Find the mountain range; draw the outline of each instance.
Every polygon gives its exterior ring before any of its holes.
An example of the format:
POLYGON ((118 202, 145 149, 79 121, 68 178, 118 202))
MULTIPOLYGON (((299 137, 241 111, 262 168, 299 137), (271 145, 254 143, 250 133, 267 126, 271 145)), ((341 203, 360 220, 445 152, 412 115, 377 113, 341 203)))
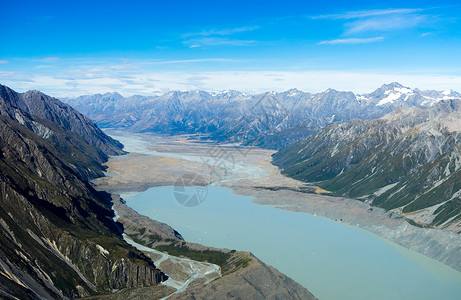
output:
POLYGON ((391 111, 398 106, 430 106, 442 100, 460 97, 459 93, 452 91, 421 91, 417 89, 412 90, 397 83, 392 83, 383 86, 372 93, 362 95, 329 89, 316 94, 307 93, 294 89, 278 93, 274 92, 252 95, 236 91, 209 92, 201 91, 172 91, 160 96, 134 96, 126 98, 117 93, 112 93, 83 96, 73 99, 63 99, 68 103, 91 118, 102 128, 123 128, 138 132, 152 132, 168 134, 211 134, 211 138, 218 141, 235 142, 272 149, 280 149, 289 143, 312 133, 330 124, 339 124, 355 118, 364 119, 372 119, 380 117, 391 111))

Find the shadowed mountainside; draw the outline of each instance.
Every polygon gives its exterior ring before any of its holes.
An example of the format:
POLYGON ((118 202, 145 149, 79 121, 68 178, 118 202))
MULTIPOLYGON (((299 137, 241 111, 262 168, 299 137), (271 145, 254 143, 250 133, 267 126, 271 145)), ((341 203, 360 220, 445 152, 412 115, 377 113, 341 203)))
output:
POLYGON ((121 227, 113 221, 110 198, 107 194, 94 190, 87 180, 100 175, 104 169, 101 164, 109 154, 122 153, 121 145, 105 135, 90 121, 67 105, 62 105, 56 100, 37 92, 32 92, 21 95, 4 86, 0 87, 0 296, 8 298, 17 297, 24 299, 47 299, 70 298, 103 293, 121 288, 154 285, 167 278, 145 255, 122 240, 120 236, 121 227), (46 118, 31 115, 32 111, 46 118), (41 104, 46 108, 40 109, 41 104))

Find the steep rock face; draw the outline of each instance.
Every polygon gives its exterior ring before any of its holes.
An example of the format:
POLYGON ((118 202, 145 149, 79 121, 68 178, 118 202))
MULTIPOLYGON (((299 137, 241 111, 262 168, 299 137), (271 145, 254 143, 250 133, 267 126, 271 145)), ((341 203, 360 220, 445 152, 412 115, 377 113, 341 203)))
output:
MULTIPOLYGON (((104 134, 93 122, 70 106, 56 99, 46 95, 38 91, 29 91, 25 93, 17 93, 5 86, 0 85, 0 114, 7 115, 11 118, 16 119, 17 115, 28 114, 54 123, 66 130, 74 132, 78 135, 86 142, 97 150, 102 159, 107 159, 107 155, 117 155, 123 153, 121 143, 104 134)), ((39 134, 40 133, 34 130, 33 131, 39 134)))
POLYGON ((74 297, 110 292, 114 289, 154 285, 167 278, 155 267, 151 260, 122 240, 120 236, 120 227, 113 220, 110 198, 105 194, 94 190, 86 180, 100 173, 103 168, 98 162, 101 158, 99 152, 76 133, 56 123, 30 115, 17 94, 4 87, 0 92, 0 285, 0 296, 5 297, 18 297, 22 299, 34 299, 41 298, 52 299, 74 297), (53 133, 40 136, 43 132, 53 133))
POLYGON ((421 223, 444 227, 449 225, 459 227, 461 222, 461 187, 460 183, 461 139, 461 100, 443 100, 429 108, 401 108, 377 120, 365 121, 355 120, 339 125, 332 125, 308 137, 285 148, 274 155, 274 164, 280 166, 286 175, 308 182, 315 182, 320 186, 337 194, 360 199, 387 209, 394 209, 421 223))
POLYGON ((86 178, 93 178, 102 176, 104 168, 100 165, 106 161, 109 155, 116 155, 124 153, 122 149, 123 145, 105 134, 91 121, 86 117, 78 112, 67 104, 62 103, 58 100, 45 95, 37 91, 31 91, 21 94, 15 92, 7 87, 0 85, 0 114, 18 122, 23 125, 28 129, 50 142, 68 162, 72 161, 71 165, 75 170, 86 178))
POLYGON ((225 91, 217 93, 210 93, 202 91, 184 92, 172 91, 160 96, 147 97, 137 96, 125 98, 116 93, 90 95, 67 100, 71 105, 87 114, 101 127, 126 128, 136 132, 153 132, 169 134, 197 133, 210 134, 213 140, 227 142, 240 142, 246 145, 259 146, 272 149, 280 149, 291 142, 309 135, 319 129, 332 124, 339 124, 355 118, 362 119, 371 119, 378 118, 390 112, 397 106, 430 106, 439 101, 460 97, 458 93, 451 91, 422 91, 405 87, 396 82, 383 86, 372 93, 361 95, 329 89, 316 94, 307 93, 294 89, 279 93, 273 92, 262 94, 251 95, 235 91, 225 91))

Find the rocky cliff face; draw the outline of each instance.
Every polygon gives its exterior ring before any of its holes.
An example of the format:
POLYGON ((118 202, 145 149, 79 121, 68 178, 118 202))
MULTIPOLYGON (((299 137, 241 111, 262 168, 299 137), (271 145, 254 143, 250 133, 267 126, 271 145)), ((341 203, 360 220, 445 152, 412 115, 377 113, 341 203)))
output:
POLYGON ((401 108, 379 119, 367 121, 355 120, 339 125, 332 125, 306 138, 287 147, 274 155, 274 164, 280 166, 286 175, 308 182, 314 182, 323 188, 348 197, 358 198, 389 210, 393 209, 420 223, 428 225, 460 229, 461 223, 460 145, 461 141, 461 100, 443 100, 430 107, 401 108))
POLYGON ((274 149, 280 149, 289 143, 309 135, 319 129, 332 124, 339 124, 355 118, 362 119, 371 119, 380 117, 389 112, 399 105, 408 106, 429 106, 443 99, 450 99, 461 95, 452 91, 422 91, 405 87, 395 82, 383 86, 372 93, 363 95, 329 89, 316 94, 307 93, 294 89, 279 93, 273 92, 262 94, 251 95, 235 91, 227 91, 212 93, 202 91, 186 92, 173 91, 160 96, 148 97, 136 96, 125 98, 116 93, 91 95, 66 100, 73 106, 89 116, 102 127, 125 128, 138 132, 153 132, 171 134, 196 133, 211 134, 211 138, 217 141, 234 142, 274 149))
POLYGON ((1 85, 0 93, 0 297, 27 299, 49 299, 70 298, 110 292, 114 289, 154 285, 167 278, 157 269, 149 258, 123 241, 120 236, 121 227, 114 222, 109 195, 94 190, 87 180, 101 173, 103 169, 100 163, 108 153, 120 153, 120 145, 113 143, 90 121, 66 105, 61 106, 57 101, 43 95, 36 101, 36 92, 21 95, 1 85))

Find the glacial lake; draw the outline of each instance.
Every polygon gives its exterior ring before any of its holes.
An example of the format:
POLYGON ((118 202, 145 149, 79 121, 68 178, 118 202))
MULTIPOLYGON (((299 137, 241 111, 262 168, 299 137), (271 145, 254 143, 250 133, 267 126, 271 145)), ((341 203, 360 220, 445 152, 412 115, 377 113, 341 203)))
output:
MULTIPOLYGON (((230 190, 214 186, 198 191, 206 196, 202 204, 194 207, 185 207, 176 200, 173 187, 156 187, 135 195, 131 194, 122 195, 130 207, 151 218, 168 224, 181 233, 185 240, 215 247, 250 251, 264 262, 273 266, 304 286, 320 299, 406 299, 461 299, 461 274, 438 262, 357 228, 304 213, 297 213, 251 203, 252 198, 233 194, 230 190)), ((197 187, 185 188, 184 195, 192 195, 197 192, 197 187)))

